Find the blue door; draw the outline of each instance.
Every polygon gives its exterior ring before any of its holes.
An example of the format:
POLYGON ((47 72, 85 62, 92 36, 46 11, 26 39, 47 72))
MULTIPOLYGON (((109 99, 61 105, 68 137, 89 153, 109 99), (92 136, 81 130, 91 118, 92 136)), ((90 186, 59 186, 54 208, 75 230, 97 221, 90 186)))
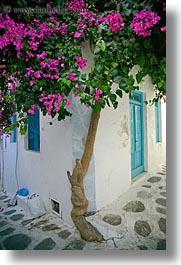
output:
POLYGON ((143 145, 144 141, 143 126, 143 97, 142 92, 138 91, 134 91, 132 95, 130 97, 130 117, 131 137, 131 170, 132 178, 136 177, 136 176, 144 171, 144 154, 143 145))

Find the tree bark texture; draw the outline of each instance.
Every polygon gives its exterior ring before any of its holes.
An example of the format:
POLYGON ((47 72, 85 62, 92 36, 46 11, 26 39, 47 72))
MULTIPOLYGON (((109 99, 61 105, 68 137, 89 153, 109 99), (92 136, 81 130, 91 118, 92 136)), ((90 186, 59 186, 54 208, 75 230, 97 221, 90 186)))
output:
POLYGON ((76 227, 79 231, 81 236, 84 240, 91 241, 95 241, 102 242, 103 238, 102 234, 85 219, 85 215, 87 211, 88 201, 85 195, 84 188, 84 178, 88 170, 91 159, 93 152, 96 135, 97 130, 100 117, 100 112, 93 111, 92 109, 92 113, 88 133, 86 140, 84 151, 81 159, 76 159, 76 163, 71 176, 70 172, 67 172, 69 180, 71 184, 72 195, 71 196, 71 200, 73 207, 71 214, 72 219, 76 227))

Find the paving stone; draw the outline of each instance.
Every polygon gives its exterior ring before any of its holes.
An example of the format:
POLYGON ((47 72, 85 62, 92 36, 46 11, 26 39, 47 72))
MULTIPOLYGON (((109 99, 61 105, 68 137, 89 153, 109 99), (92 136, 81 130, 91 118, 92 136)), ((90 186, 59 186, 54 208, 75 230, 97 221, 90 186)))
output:
POLYGON ((151 183, 159 182, 161 179, 161 177, 154 176, 150 178, 147 180, 147 181, 151 183))
POLYGON ((140 198, 144 199, 148 199, 152 197, 151 193, 150 193, 146 191, 139 191, 138 193, 137 191, 137 196, 140 198))
POLYGON ((166 175, 166 173, 162 172, 157 172, 157 174, 164 175, 166 175))
POLYGON ((9 203, 10 201, 10 199, 6 200, 5 199, 4 203, 9 203))
POLYGON ((85 242, 81 240, 73 240, 75 241, 71 241, 64 249, 65 250, 82 250, 84 248, 85 244, 85 242))
POLYGON ((131 201, 127 203, 123 208, 123 210, 127 211, 128 212, 141 212, 145 210, 145 208, 144 204, 140 201, 131 201))
POLYGON ((156 211, 162 214, 166 215, 166 208, 156 207, 156 211))
POLYGON ((121 224, 122 220, 120 215, 108 214, 103 217, 103 221, 112 225, 116 226, 121 224))
POLYGON ((34 227, 37 227, 38 228, 42 226, 44 224, 48 222, 48 220, 46 219, 44 220, 42 220, 37 222, 31 225, 34 227))
POLYGON ((147 221, 139 220, 135 222, 134 229, 136 233, 144 237, 146 237, 151 233, 151 229, 150 226, 147 221))
POLYGON ((50 224, 41 228, 43 229, 41 230, 46 231, 51 231, 60 229, 60 227, 55 224, 50 224))
POLYGON ((13 235, 6 238, 3 242, 3 244, 6 250, 22 250, 26 249, 31 242, 31 238, 28 236, 24 234, 15 234, 17 235, 13 235))
POLYGON ((14 221, 18 221, 22 219, 24 216, 23 214, 16 214, 10 217, 10 219, 14 221))
POLYGON ((26 226, 28 224, 32 222, 32 219, 29 219, 25 220, 21 222, 22 226, 26 226))
POLYGON ((65 230, 61 231, 59 234, 58 232, 58 236, 64 239, 68 238, 71 234, 68 230, 65 230))
POLYGON ((9 210, 9 211, 2 213, 5 215, 10 215, 16 212, 16 210, 9 210))
POLYGON ((159 194, 166 198, 166 192, 162 192, 159 194))
POLYGON ((166 233, 166 219, 164 218, 160 218, 158 222, 160 230, 164 233, 166 233))
POLYGON ((0 200, 4 200, 8 198, 8 196, 4 195, 0 197, 0 200))
POLYGON ((159 240, 157 244, 157 248, 155 249, 160 250, 166 250, 166 240, 164 239, 160 239, 162 240, 159 240))
POLYGON ((7 225, 7 222, 5 221, 1 221, 0 224, 0 228, 1 228, 6 225, 7 225))
POLYGON ((166 199, 161 198, 157 198, 156 200, 156 204, 157 203, 161 205, 166 207, 166 199))
POLYGON ((141 245, 137 247, 139 248, 137 249, 144 250, 148 250, 148 249, 145 245, 141 245))
POLYGON ((42 241, 36 246, 35 246, 34 250, 50 250, 54 248, 56 244, 52 238, 47 238, 42 241))
POLYGON ((151 188, 151 185, 142 185, 142 187, 149 188, 151 188))
POLYGON ((3 236, 8 235, 15 231, 16 229, 10 227, 0 232, 0 236, 3 236))

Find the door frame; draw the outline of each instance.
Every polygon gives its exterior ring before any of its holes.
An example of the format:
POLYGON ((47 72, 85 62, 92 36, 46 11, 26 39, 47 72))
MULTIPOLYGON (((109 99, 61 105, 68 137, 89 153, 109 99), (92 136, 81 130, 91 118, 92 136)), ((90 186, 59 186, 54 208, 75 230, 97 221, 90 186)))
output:
MULTIPOLYGON (((138 168, 132 169, 131 167, 131 178, 133 179, 140 174, 145 171, 145 159, 144 154, 145 156, 144 140, 145 142, 144 129, 145 124, 144 117, 144 111, 143 100, 144 96, 143 92, 136 90, 132 92, 132 94, 129 99, 129 105, 131 105, 132 104, 141 106, 141 160, 142 164, 138 168), (134 97, 137 98, 135 97, 139 98, 139 102, 138 100, 134 100, 134 97)), ((132 129, 130 125, 130 130, 132 129)), ((130 117, 130 122, 131 120, 131 116, 130 117)), ((131 147, 130 150, 131 152, 131 147)), ((131 115, 131 113, 129 114, 131 115)), ((130 134, 131 136, 131 133, 130 134)))

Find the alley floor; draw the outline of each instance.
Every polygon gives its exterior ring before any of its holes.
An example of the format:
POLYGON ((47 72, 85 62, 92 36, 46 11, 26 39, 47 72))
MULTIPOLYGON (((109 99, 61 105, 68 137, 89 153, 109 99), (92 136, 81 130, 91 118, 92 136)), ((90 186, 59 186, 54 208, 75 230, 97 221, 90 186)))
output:
POLYGON ((78 232, 74 227, 65 223, 57 216, 52 213, 47 213, 40 217, 33 219, 17 206, 9 206, 10 199, 6 193, 0 191, 0 250, 90 250, 166 250, 166 169, 164 166, 161 172, 143 173, 133 183, 130 189, 110 204, 96 212, 88 212, 86 219, 90 222, 104 235, 104 241, 100 243, 94 242, 87 242, 81 239, 78 232))

